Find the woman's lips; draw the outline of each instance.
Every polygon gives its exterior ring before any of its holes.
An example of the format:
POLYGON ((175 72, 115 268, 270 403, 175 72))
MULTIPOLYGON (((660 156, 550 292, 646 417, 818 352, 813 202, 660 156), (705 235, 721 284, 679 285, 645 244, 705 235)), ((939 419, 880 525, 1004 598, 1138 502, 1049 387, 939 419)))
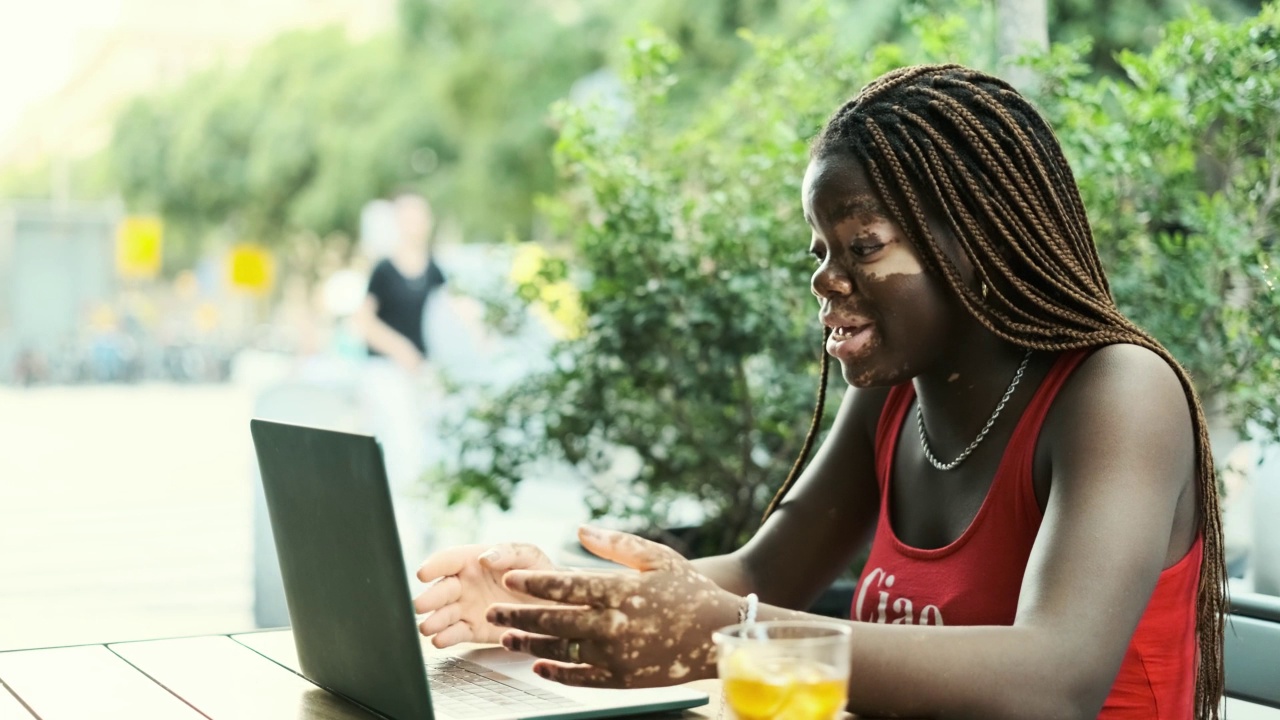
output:
POLYGON ((873 338, 874 325, 870 323, 856 326, 841 326, 835 327, 827 340, 826 349, 829 354, 839 359, 851 359, 863 353, 873 338))

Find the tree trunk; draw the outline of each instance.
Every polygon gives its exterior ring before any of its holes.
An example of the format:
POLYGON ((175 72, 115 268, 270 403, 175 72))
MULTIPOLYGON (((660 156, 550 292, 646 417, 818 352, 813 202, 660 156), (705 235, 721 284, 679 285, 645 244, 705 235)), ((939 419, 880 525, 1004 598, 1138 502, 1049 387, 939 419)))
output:
POLYGON ((1013 60, 1020 55, 1030 52, 1041 52, 1048 49, 1047 0, 995 0, 997 71, 1000 76, 1022 92, 1032 90, 1037 78, 1029 68, 1013 65, 1013 60))

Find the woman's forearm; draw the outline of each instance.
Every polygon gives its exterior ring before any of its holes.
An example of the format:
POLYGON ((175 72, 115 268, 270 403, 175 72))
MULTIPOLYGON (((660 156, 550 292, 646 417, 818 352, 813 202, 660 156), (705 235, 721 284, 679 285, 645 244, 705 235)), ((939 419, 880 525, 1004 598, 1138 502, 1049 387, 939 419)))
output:
MULTIPOLYGON (((1005 718, 1095 718, 1118 669, 1098 660, 1082 633, 1063 633, 1032 626, 926 627, 854 622, 848 709, 865 716, 998 719, 1005 718)), ((748 565, 737 553, 694 560, 693 567, 726 591, 740 597, 763 589, 748 565)), ((757 620, 833 620, 820 616, 761 603, 757 620)), ((726 613, 721 625, 733 624, 738 619, 726 613)))
POLYGON ((378 318, 374 317, 356 323, 359 336, 374 350, 390 358, 421 356, 420 352, 412 341, 378 318))
POLYGON ((756 581, 743 561, 737 553, 696 559, 691 561, 694 568, 700 573, 710 579, 722 588, 738 596, 745 596, 751 593, 759 591, 756 581))
MULTIPOLYGON (((855 622, 848 709, 861 715, 879 717, 978 718, 996 720, 1003 718, 1095 718, 1114 675, 1091 661, 1086 648, 1043 629, 1016 626, 924 627, 855 622)), ((769 606, 760 606, 759 620, 831 619, 769 606)))

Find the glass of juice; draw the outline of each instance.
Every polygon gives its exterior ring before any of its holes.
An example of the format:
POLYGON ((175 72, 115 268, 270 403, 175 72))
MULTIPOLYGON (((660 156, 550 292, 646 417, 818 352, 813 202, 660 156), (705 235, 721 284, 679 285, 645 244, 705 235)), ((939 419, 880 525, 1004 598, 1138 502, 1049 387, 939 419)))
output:
POLYGON ((839 717, 846 705, 852 646, 850 624, 831 621, 773 621, 730 626, 715 633, 713 637, 718 651, 718 672, 723 685, 725 702, 739 720, 828 720, 839 717))

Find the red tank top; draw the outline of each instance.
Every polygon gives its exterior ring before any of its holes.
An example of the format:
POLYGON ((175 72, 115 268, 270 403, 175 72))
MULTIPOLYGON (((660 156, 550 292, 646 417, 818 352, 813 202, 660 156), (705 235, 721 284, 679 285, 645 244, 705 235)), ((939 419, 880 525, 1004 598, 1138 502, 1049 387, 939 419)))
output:
MULTIPOLYGON (((1063 352, 1048 373, 1015 428, 986 497, 969 527, 952 544, 936 549, 918 549, 899 541, 891 526, 888 490, 897 441, 916 392, 910 382, 891 389, 876 429, 876 469, 880 495, 879 519, 871 551, 854 595, 851 617, 858 621, 903 624, 976 626, 1013 625, 1023 574, 1043 516, 1033 488, 1032 471, 1036 444, 1045 418, 1061 387, 1090 351, 1063 352)), ((1186 556, 1162 572, 1129 646, 1118 675, 1099 718, 1109 720, 1190 720, 1193 716, 1196 653, 1195 618, 1202 545, 1199 538, 1186 556)))

